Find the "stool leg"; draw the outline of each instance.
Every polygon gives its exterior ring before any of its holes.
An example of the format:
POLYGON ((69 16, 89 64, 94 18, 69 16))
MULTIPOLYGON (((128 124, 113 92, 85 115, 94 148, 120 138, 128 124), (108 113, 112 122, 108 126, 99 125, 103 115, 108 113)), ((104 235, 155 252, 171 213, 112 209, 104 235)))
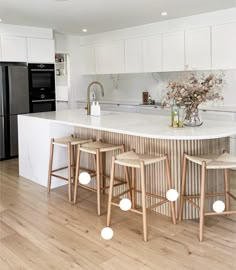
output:
POLYGON ((147 242, 147 225, 146 208, 146 198, 145 181, 145 172, 144 163, 145 162, 141 161, 141 184, 142 200, 142 207, 143 223, 143 227, 144 241, 147 242))
MULTIPOLYGON (((129 191, 130 189, 129 196, 132 203, 132 191, 131 187, 132 189, 130 182, 128 170, 128 167, 124 166, 125 174, 125 179, 127 183, 128 187, 129 191)), ((123 143, 122 148, 122 153, 126 152, 125 151, 125 146, 123 143)))
POLYGON ((202 162, 201 175, 201 183, 200 200, 200 224, 199 239, 201 243, 203 239, 203 235, 204 219, 204 212, 205 194, 205 189, 206 171, 206 162, 204 161, 202 162))
POLYGON ((229 189, 229 173, 228 169, 224 169, 224 174, 225 190, 225 199, 226 211, 229 211, 230 205, 229 189))
POLYGON ((48 193, 50 193, 51 185, 51 179, 52 175, 51 177, 53 164, 54 146, 54 143, 53 145, 54 139, 51 139, 50 148, 50 152, 49 163, 48 178, 48 193))
POLYGON ((75 178, 74 185, 74 196, 73 200, 74 204, 76 203, 77 199, 78 183, 79 174, 80 168, 80 145, 77 146, 77 151, 76 166, 75 178))
POLYGON ((71 194, 72 196, 71 192, 72 194, 71 185, 71 143, 68 143, 67 147, 68 155, 68 193, 70 203, 71 201, 71 194))
POLYGON ((184 199, 186 184, 186 177, 187 165, 187 161, 186 154, 184 154, 183 159, 182 173, 181 190, 180 198, 179 213, 178 215, 179 221, 182 221, 183 217, 183 213, 184 199))
POLYGON ((135 209, 136 207, 136 190, 135 175, 135 168, 132 167, 131 170, 131 178, 132 184, 131 182, 132 190, 132 194, 131 199, 132 197, 132 208, 135 209))
POLYGON ((71 174, 72 178, 72 183, 74 183, 75 173, 75 166, 74 168, 75 164, 75 146, 73 145, 71 145, 71 162, 72 176, 71 174))
POLYGON ((104 165, 103 163, 105 159, 104 158, 104 153, 100 153, 100 173, 102 189, 102 193, 105 194, 106 179, 103 174, 104 174, 104 165))
MULTIPOLYGON (((168 156, 166 156, 165 163, 166 167, 167 181, 168 190, 172 188, 171 177, 170 168, 168 156)), ((176 215, 175 206, 175 202, 170 202, 171 206, 171 210, 172 220, 173 224, 176 224, 176 215)))
POLYGON ((109 227, 111 223, 111 211, 113 192, 114 181, 115 167, 115 158, 113 155, 112 160, 111 169, 110 180, 109 195, 108 202, 107 219, 107 226, 109 227))
POLYGON ((96 151, 96 172, 97 188, 97 212, 99 217, 101 214, 101 204, 100 195, 101 191, 100 174, 100 152, 98 148, 96 151))

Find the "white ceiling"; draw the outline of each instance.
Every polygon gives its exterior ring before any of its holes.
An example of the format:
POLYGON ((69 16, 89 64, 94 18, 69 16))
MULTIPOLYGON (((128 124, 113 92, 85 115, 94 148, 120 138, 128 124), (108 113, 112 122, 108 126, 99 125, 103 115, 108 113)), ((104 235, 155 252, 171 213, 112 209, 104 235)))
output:
POLYGON ((24 25, 44 27, 49 27, 61 32, 72 34, 82 34, 82 28, 88 28, 88 34, 90 34, 112 30, 165 20, 223 9, 234 7, 236 6, 236 0, 0 0, 0 17, 4 23, 24 25), (169 16, 163 17, 159 14, 163 11, 167 11, 169 16))

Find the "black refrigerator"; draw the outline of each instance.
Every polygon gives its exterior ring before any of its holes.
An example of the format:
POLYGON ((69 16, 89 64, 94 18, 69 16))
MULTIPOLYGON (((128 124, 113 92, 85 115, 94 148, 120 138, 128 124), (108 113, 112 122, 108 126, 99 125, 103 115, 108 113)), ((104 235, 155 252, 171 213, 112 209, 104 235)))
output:
POLYGON ((18 156, 18 136, 17 115, 22 114, 29 113, 29 98, 28 75, 28 71, 26 63, 5 63, 1 62, 0 65, 0 160, 8 159, 14 157, 18 156))

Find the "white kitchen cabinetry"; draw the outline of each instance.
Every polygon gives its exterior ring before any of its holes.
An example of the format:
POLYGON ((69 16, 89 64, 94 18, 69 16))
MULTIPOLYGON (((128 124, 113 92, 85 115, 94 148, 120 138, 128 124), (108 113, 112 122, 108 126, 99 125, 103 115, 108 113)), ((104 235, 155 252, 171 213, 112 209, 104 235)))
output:
POLYGON ((215 111, 205 110, 200 110, 200 116, 204 123, 204 120, 222 121, 234 121, 234 113, 230 112, 215 111))
POLYGON ((166 108, 163 109, 163 108, 155 106, 140 106, 137 108, 137 112, 139 113, 148 114, 154 114, 164 116, 170 116, 170 109, 166 108))
POLYGON ((142 43, 142 39, 140 38, 134 38, 136 39, 131 39, 125 40, 125 72, 128 73, 135 73, 142 72, 143 70, 143 66, 142 43))
POLYGON ((214 26, 212 28, 212 68, 215 69, 235 69, 236 67, 236 23, 231 23, 229 24, 220 25, 214 26))
POLYGON ((28 49, 28 62, 31 63, 54 63, 55 61, 55 47, 54 40, 48 39, 29 38, 27 39, 28 49))
POLYGON ((15 62, 27 62, 27 45, 26 38, 22 37, 6 36, 2 36, 1 39, 2 57, 2 61, 15 62))
POLYGON ((168 33, 163 35, 163 71, 180 71, 185 70, 185 46, 184 31, 179 31, 181 32, 168 33))
POLYGON ((101 103, 100 106, 101 104, 101 109, 106 111, 110 111, 125 112, 136 112, 136 106, 134 105, 117 104, 109 104, 101 103))
POLYGON ((80 49, 80 73, 83 74, 95 74, 96 72, 95 54, 95 48, 92 46, 81 46, 80 49))
POLYGON ((143 71, 146 72, 157 72, 162 71, 162 35, 158 35, 156 36, 146 37, 142 40, 143 60, 143 71))
POLYGON ((124 65, 124 41, 116 41, 108 43, 95 46, 96 63, 96 73, 99 74, 109 74, 120 73, 124 73, 125 68, 124 65))
POLYGON ((211 69, 211 31, 210 27, 206 27, 202 28, 185 31, 185 43, 186 63, 186 69, 191 70, 206 70, 211 69))
POLYGON ((2 61, 2 49, 1 36, 0 37, 0 61, 2 61))

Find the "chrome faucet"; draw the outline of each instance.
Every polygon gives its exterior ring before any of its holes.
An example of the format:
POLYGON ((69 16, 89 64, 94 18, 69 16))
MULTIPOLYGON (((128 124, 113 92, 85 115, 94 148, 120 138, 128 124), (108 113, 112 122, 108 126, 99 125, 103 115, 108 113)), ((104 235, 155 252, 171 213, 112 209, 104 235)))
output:
POLYGON ((103 86, 100 82, 96 81, 91 82, 88 86, 87 91, 87 108, 86 106, 87 111, 87 115, 90 115, 91 114, 91 110, 90 97, 91 87, 96 84, 100 86, 102 94, 103 97, 104 95, 104 90, 103 86))

